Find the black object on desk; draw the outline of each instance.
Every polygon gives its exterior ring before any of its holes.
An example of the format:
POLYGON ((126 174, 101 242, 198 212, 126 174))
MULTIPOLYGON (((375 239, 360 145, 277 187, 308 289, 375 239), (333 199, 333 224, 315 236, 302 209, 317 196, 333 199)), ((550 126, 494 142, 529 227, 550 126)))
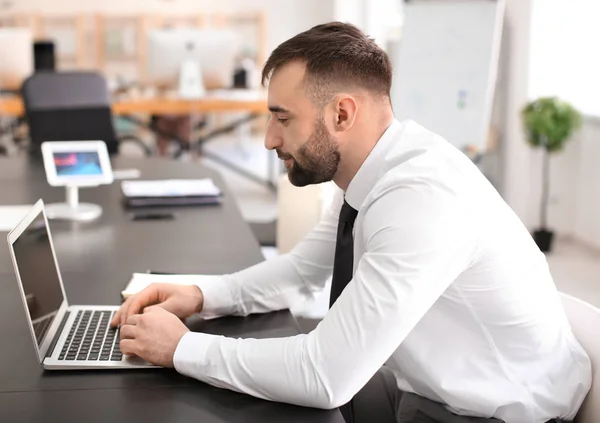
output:
POLYGON ((131 221, 157 220, 175 220, 175 214, 168 212, 136 212, 131 214, 131 221))
POLYGON ((218 205, 222 203, 221 196, 193 196, 171 197, 128 197, 124 196, 124 203, 126 207, 134 208, 137 207, 149 207, 172 206, 186 206, 209 205, 218 205))

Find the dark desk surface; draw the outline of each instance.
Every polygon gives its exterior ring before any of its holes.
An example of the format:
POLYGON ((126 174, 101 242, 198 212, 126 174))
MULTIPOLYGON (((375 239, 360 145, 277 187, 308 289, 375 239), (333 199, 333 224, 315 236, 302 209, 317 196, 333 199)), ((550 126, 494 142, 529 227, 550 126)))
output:
MULTIPOLYGON (((82 422, 110 421, 229 422, 344 422, 337 411, 329 412, 263 401, 248 396, 214 388, 166 369, 110 371, 43 371, 37 360, 19 296, 5 241, 0 241, 0 403, 0 421, 36 422, 41 421, 82 422)), ((176 220, 131 222, 121 204, 120 184, 80 190, 80 200, 100 204, 105 209, 101 218, 91 223, 50 222, 58 259, 70 304, 119 304, 119 293, 133 272, 149 269, 171 272, 216 274, 233 272, 261 261, 262 256, 257 242, 242 218, 231 194, 218 175, 200 165, 155 159, 114 159, 114 169, 140 168, 143 179, 212 177, 224 192, 223 204, 219 206, 173 208, 176 220)), ((0 160, 0 204, 32 204, 41 197, 46 203, 64 200, 64 189, 47 186, 41 163, 12 158, 0 160)), ((189 323, 192 330, 238 337, 264 338, 294 335, 300 331, 289 311, 242 318, 225 318, 207 322, 196 320, 189 323)))

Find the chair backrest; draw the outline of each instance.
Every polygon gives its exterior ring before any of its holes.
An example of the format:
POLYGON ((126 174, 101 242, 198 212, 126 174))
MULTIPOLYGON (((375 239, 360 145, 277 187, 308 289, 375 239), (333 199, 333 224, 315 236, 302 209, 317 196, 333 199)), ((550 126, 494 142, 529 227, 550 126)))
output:
POLYGON ((576 423, 596 423, 600 422, 600 333, 598 328, 600 328, 600 310, 589 304, 583 301, 563 293, 561 293, 561 297, 564 308, 575 336, 587 353, 592 363, 592 386, 575 420, 576 423))
POLYGON ((101 140, 106 142, 110 153, 115 153, 118 148, 118 142, 112 119, 111 106, 106 83, 102 76, 93 72, 37 72, 25 80, 22 87, 22 94, 34 153, 39 151, 41 143, 45 141, 68 141, 101 140))

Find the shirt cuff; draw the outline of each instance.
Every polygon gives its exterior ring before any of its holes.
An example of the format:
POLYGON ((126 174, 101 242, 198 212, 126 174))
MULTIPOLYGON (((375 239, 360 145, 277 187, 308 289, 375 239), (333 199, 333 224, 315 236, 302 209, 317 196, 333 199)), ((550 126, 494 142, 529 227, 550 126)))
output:
POLYGON ((214 335, 194 332, 187 332, 180 340, 176 348, 173 359, 174 367, 178 373, 204 381, 206 378, 206 373, 204 370, 207 364, 206 355, 208 350, 218 337, 214 335))
POLYGON ((220 277, 216 278, 207 278, 195 282, 195 285, 199 287, 203 295, 203 307, 199 315, 201 317, 205 319, 210 319, 232 314, 235 306, 232 294, 228 283, 224 277, 220 277))

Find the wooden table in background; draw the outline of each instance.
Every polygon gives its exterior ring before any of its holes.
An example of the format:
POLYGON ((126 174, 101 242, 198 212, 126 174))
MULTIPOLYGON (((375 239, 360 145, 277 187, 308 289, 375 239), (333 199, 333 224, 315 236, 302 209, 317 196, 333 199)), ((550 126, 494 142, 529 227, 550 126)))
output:
MULTIPOLYGON (((215 113, 230 112, 244 112, 256 114, 263 114, 268 113, 266 99, 260 98, 253 98, 243 99, 232 96, 231 98, 211 97, 190 100, 165 97, 143 98, 117 100, 113 102, 112 107, 113 113, 117 115, 127 115, 140 113, 160 115, 165 114, 215 113)), ((21 98, 17 96, 8 96, 6 97, 0 97, 0 116, 13 116, 15 117, 24 115, 24 108, 21 98)))

